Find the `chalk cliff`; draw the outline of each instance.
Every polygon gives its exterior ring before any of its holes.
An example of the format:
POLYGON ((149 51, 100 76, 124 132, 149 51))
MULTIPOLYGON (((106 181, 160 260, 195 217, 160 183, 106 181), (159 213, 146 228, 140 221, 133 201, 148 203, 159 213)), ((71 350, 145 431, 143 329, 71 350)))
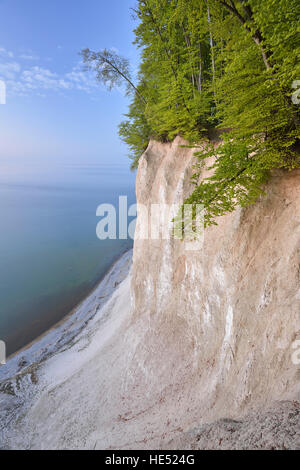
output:
MULTIPOLYGON (((203 248, 197 251, 186 250, 185 244, 178 240, 135 240, 132 280, 133 314, 132 320, 135 324, 137 342, 130 366, 137 381, 130 395, 130 402, 135 404, 136 411, 130 415, 144 414, 149 436, 163 429, 166 434, 188 429, 223 418, 240 418, 253 410, 259 413, 270 406, 275 414, 274 402, 285 400, 299 400, 299 366, 292 362, 293 344, 300 334, 300 170, 291 173, 276 171, 266 189, 267 197, 262 197, 255 205, 220 218, 217 225, 205 230, 203 248)), ((157 203, 180 203, 191 191, 190 178, 195 160, 193 149, 180 148, 185 143, 178 138, 171 144, 150 143, 140 161, 137 178, 137 201, 147 206, 157 203)), ((143 228, 137 223, 137 237, 143 228)), ((299 408, 297 425, 299 431, 299 408)), ((203 177, 208 172, 203 168, 203 177)))
MULTIPOLYGON (((258 448, 269 449, 300 448, 300 418, 299 353, 293 348, 300 337, 300 170, 289 172, 276 171, 266 188, 266 196, 247 209, 240 209, 219 219, 218 225, 206 229, 202 249, 194 251, 187 250, 184 242, 172 239, 141 239, 145 227, 140 213, 138 218, 131 275, 127 276, 130 261, 127 256, 120 285, 103 307, 103 284, 78 309, 71 321, 76 323, 84 317, 85 325, 75 339, 49 358, 23 368, 14 377, 3 380, 0 389, 0 400, 4 426, 0 430, 0 447, 27 449, 107 449, 258 448), (24 395, 28 383, 30 394, 24 395)), ((194 150, 180 147, 184 142, 178 137, 173 143, 163 144, 152 141, 140 160, 137 178, 137 200, 142 205, 180 203, 191 191, 190 177, 193 170, 194 150)), ((115 265, 110 276, 122 272, 121 265, 115 265)), ((70 326, 68 322, 61 327, 70 335, 70 326)), ((23 362, 16 356, 16 366, 23 362)), ((31 358, 35 355, 29 350, 27 356, 31 358)))

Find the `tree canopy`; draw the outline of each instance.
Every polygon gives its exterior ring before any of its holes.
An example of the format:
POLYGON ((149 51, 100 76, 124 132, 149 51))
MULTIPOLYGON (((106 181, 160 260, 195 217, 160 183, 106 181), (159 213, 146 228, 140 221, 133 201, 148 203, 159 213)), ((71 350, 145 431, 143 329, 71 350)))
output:
POLYGON ((107 50, 99 54, 85 51, 86 64, 94 64, 98 78, 112 84, 118 83, 114 68, 116 64, 132 92, 132 99, 126 119, 120 124, 120 135, 130 148, 134 168, 151 138, 163 141, 170 141, 177 135, 184 137, 193 145, 208 142, 207 148, 197 153, 198 161, 194 176, 195 190, 186 202, 204 204, 206 225, 216 223, 216 217, 231 211, 238 205, 244 206, 253 203, 263 191, 263 187, 273 168, 293 169, 300 166, 299 151, 299 104, 292 99, 295 81, 300 79, 299 0, 139 0, 134 12, 138 22, 135 32, 135 42, 141 52, 141 61, 136 85, 131 82, 128 62, 124 59, 115 57, 111 59, 107 50), (216 157, 213 175, 199 183, 202 161, 213 152, 216 157), (207 138, 210 128, 224 129, 223 142, 216 150, 211 147, 207 138))

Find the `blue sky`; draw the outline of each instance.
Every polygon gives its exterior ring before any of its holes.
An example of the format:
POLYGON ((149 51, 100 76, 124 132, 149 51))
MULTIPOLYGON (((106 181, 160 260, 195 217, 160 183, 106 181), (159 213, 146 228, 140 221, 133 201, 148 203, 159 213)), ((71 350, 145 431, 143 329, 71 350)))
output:
POLYGON ((105 48, 113 48, 130 60, 134 71, 138 63, 138 52, 132 42, 134 38, 132 31, 135 25, 131 17, 130 6, 136 4, 133 0, 0 0, 0 79, 5 81, 7 89, 7 101, 5 105, 0 105, 0 166, 7 161, 21 167, 31 161, 42 163, 57 162, 95 162, 125 166, 130 164, 126 156, 129 150, 120 141, 117 127, 127 109, 128 101, 121 90, 108 91, 82 70, 78 53, 83 48, 88 47, 94 50, 105 48))

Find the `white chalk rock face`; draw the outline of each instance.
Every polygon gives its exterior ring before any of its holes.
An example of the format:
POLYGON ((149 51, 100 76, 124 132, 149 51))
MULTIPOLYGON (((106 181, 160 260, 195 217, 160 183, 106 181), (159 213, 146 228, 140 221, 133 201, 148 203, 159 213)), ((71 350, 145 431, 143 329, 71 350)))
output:
MULTIPOLYGON (((299 400, 299 366, 292 360, 295 340, 300 338, 300 170, 290 172, 276 171, 266 189, 267 196, 260 198, 255 205, 218 219, 218 226, 206 228, 202 249, 194 251, 186 250, 185 244, 179 240, 135 240, 132 280, 132 294, 134 301, 133 321, 135 325, 137 339, 131 365, 127 368, 139 376, 138 387, 130 392, 131 405, 136 407, 135 416, 143 415, 148 424, 148 437, 173 433, 222 418, 235 418, 245 415, 252 410, 264 409, 279 400, 299 400)), ((150 143, 140 161, 137 178, 137 201, 148 207, 157 203, 178 204, 193 191, 190 180, 195 162, 194 150, 180 147, 184 142, 179 137, 171 144, 150 143)))
MULTIPOLYGON (((80 309, 96 312, 74 343, 49 359, 22 373, 22 377, 34 372, 33 390, 19 419, 9 418, 11 425, 5 428, 0 444, 4 448, 57 449, 129 449, 188 448, 296 448, 299 444, 299 377, 300 349, 300 283, 300 170, 290 172, 276 171, 266 188, 266 197, 259 199, 255 205, 220 218, 217 225, 206 229, 201 250, 187 250, 184 242, 172 238, 144 239, 145 225, 141 210, 138 217, 131 275, 124 280, 104 306, 99 309, 100 287, 80 309)), ((152 141, 140 161, 137 177, 137 199, 147 213, 152 204, 180 204, 192 191, 190 180, 195 162, 194 149, 179 147, 186 142, 178 138, 171 144, 163 144, 152 141)), ((0 402, 4 396, 11 381, 0 386, 0 402)), ((11 390, 11 400, 16 400, 11 390)))

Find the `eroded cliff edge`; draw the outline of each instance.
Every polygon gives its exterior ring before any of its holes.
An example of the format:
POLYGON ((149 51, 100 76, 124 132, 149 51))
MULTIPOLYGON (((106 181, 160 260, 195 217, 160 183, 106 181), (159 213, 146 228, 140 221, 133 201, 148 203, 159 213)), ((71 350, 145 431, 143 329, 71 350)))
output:
MULTIPOLYGON (((187 251, 183 242, 171 238, 164 240, 138 240, 144 227, 142 218, 138 219, 131 274, 124 279, 130 264, 130 255, 111 270, 112 279, 119 275, 121 283, 115 282, 113 295, 103 304, 106 287, 101 284, 78 308, 69 321, 81 330, 73 340, 66 343, 47 359, 26 366, 0 383, 0 448, 9 449, 167 449, 200 448, 205 449, 252 448, 271 449, 300 448, 300 427, 299 366, 292 361, 293 343, 300 335, 300 170, 288 173, 276 172, 265 190, 267 194, 253 206, 218 219, 219 224, 206 230, 202 250, 187 251)), ((194 159, 194 150, 180 147, 184 142, 178 138, 171 144, 151 143, 140 161, 137 178, 137 199, 140 204, 179 203, 191 192, 190 181, 194 159)), ((67 336, 71 334, 70 323, 61 326, 67 336)), ((59 344, 63 339, 61 331, 53 332, 59 344)), ((27 357, 35 358, 35 352, 27 350, 27 357)), ((52 349, 53 337, 48 337, 52 349)), ((45 343, 35 345, 44 349, 45 343)), ((15 357, 16 366, 21 358, 15 357)))
MULTIPOLYGON (((276 401, 299 401, 299 367, 292 362, 292 344, 300 335, 300 170, 290 172, 275 172, 266 189, 266 196, 247 209, 240 209, 218 220, 218 225, 206 229, 203 247, 200 251, 187 251, 180 240, 138 240, 143 228, 138 220, 134 252, 132 283, 133 315, 138 341, 131 367, 139 376, 137 394, 131 396, 131 401, 138 404, 143 389, 148 400, 148 409, 156 410, 160 428, 175 434, 221 418, 240 418, 254 411, 260 413, 270 406, 276 414, 276 401)), ((190 178, 195 160, 194 150, 180 147, 184 142, 178 137, 172 144, 163 144, 152 141, 140 161, 137 178, 137 201, 149 208, 151 204, 164 203, 168 204, 181 203, 191 192, 190 178)), ((299 406, 295 404, 297 425, 299 430, 299 406)))

